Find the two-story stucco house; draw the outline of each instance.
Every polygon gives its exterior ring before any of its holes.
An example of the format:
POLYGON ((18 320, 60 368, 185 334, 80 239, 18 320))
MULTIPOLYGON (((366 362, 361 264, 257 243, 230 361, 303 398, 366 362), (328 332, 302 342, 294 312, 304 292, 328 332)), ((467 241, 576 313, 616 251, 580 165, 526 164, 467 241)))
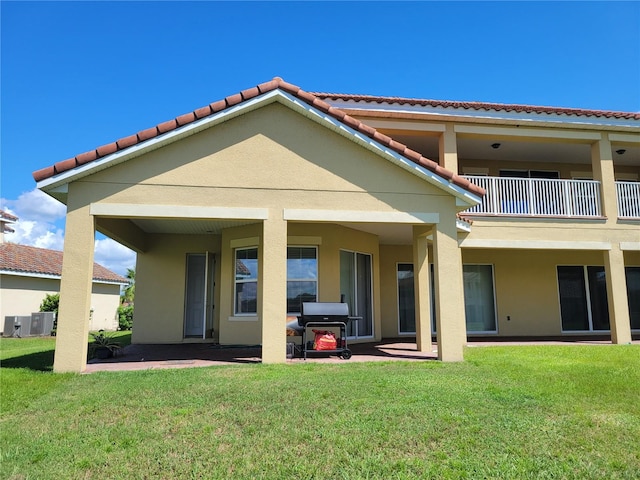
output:
POLYGON ((640 114, 543 107, 311 93, 277 78, 178 117, 33 173, 40 189, 68 205, 60 314, 55 371, 81 371, 85 368, 93 241, 96 230, 137 251, 134 343, 218 342, 222 344, 262 344, 262 362, 286 361, 286 317, 300 313, 301 301, 346 302, 359 320, 349 324, 350 342, 375 341, 385 337, 415 336, 419 350, 431 349, 434 334, 439 358, 445 361, 461 361, 467 336, 524 337, 605 334, 615 343, 628 343, 640 324, 640 114))

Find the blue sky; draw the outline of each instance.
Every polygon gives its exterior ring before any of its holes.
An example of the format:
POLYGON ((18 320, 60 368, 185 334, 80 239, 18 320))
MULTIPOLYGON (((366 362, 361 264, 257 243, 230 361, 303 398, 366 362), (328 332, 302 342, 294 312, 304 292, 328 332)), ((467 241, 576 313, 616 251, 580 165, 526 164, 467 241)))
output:
MULTIPOLYGON (((0 2, 1 27, 1 124, 0 207, 21 217, 12 241, 62 250, 65 206, 43 199, 35 187, 31 172, 175 117, 277 76, 311 91, 558 106, 640 112, 640 2, 170 2, 0 2)), ((134 263, 134 255, 114 243, 98 237, 95 260, 121 273, 134 263)))

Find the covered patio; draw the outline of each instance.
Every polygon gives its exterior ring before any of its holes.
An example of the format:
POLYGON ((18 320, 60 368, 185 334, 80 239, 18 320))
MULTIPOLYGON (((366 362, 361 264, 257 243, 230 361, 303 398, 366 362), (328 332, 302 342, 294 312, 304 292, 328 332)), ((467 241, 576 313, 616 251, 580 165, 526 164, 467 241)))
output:
MULTIPOLYGON (((189 343, 180 344, 134 344, 125 346, 116 358, 89 360, 84 374, 105 371, 120 371, 217 366, 230 366, 236 364, 261 364, 262 348, 258 345, 248 345, 226 346, 217 344, 189 343)), ((403 361, 426 361, 437 360, 437 347, 434 343, 432 350, 423 352, 419 351, 414 339, 391 339, 387 341, 356 344, 348 345, 353 355, 348 361, 337 356, 324 354, 310 355, 305 361, 299 353, 292 358, 287 359, 287 363, 327 363, 346 364, 354 362, 403 361)))

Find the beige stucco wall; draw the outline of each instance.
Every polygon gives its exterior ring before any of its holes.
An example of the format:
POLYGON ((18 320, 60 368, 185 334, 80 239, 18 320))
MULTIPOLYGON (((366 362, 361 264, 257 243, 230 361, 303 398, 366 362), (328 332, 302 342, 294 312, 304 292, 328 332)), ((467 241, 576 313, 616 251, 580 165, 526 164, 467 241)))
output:
MULTIPOLYGON (((562 335, 556 266, 561 265, 604 266, 603 251, 527 250, 501 249, 462 249, 463 264, 484 264, 493 265, 498 336, 525 336, 562 335)), ((412 263, 411 246, 399 246, 381 245, 380 250, 380 276, 382 331, 383 338, 399 337, 398 324, 396 268, 398 263, 412 263)), ((640 266, 640 251, 626 251, 624 257, 626 266, 640 266)), ((430 247, 430 258, 433 253, 430 247)))
MULTIPOLYGON (((186 274, 186 261, 188 253, 210 253, 219 257, 220 249, 220 235, 180 235, 158 234, 149 236, 149 249, 145 252, 137 255, 136 274, 136 292, 132 341, 136 343, 178 343, 183 341, 186 274)), ((220 284, 219 261, 216 256, 215 276, 216 284, 220 284)), ((213 327, 216 332, 219 315, 214 307, 213 327)), ((214 305, 219 305, 219 292, 214 287, 214 305)))
POLYGON ((89 202, 173 205, 200 205, 205 206, 345 209, 383 211, 439 211, 449 203, 450 195, 401 169, 375 154, 279 105, 270 105, 135 159, 80 180, 92 187, 87 192, 89 202))
MULTIPOLYGON (((141 205, 185 205, 287 209, 384 211, 389 212, 436 212, 442 215, 455 215, 455 203, 450 195, 331 131, 303 118, 281 105, 271 105, 127 162, 81 180, 86 203, 111 203, 141 205)), ((259 318, 232 318, 233 274, 233 252, 232 243, 262 236, 262 223, 226 228, 217 236, 144 234, 145 250, 138 253, 135 321, 133 341, 138 343, 181 342, 183 333, 185 266, 186 253, 216 253, 220 280, 216 283, 215 340, 225 343, 261 343, 261 324, 259 318)), ((309 237, 319 238, 319 300, 324 301, 339 301, 339 250, 343 249, 372 254, 374 295, 374 330, 376 338, 381 338, 380 285, 378 239, 375 235, 339 225, 289 222, 288 237, 296 237, 289 244, 298 245, 309 237)))
MULTIPOLYGON (((60 279, 48 279, 10 275, 2 275, 0 282, 0 318, 4 324, 4 316, 27 316, 34 312, 38 312, 40 305, 47 294, 54 294, 60 291, 60 279)), ((94 283, 91 296, 91 306, 93 310, 93 318, 89 328, 93 330, 103 329, 110 330, 116 330, 118 325, 116 313, 120 298, 119 293, 120 285, 102 284, 94 283)))

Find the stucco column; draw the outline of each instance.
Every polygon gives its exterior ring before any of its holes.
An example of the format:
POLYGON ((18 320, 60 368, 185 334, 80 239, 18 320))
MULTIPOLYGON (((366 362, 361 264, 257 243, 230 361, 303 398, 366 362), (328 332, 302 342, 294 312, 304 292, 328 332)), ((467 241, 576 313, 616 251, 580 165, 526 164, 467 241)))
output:
POLYGON ((455 214, 450 215, 441 215, 440 222, 433 229, 435 303, 436 307, 438 358, 443 361, 453 362, 463 360, 463 348, 466 343, 466 329, 461 251, 458 245, 455 214))
POLYGON ((458 164, 457 143, 456 134, 454 130, 454 126, 448 123, 445 127, 445 131, 439 136, 439 164, 443 167, 457 174, 458 172, 458 164))
POLYGON ((604 252, 604 261, 608 304, 611 335, 611 341, 615 344, 626 344, 631 342, 631 329, 624 262, 624 252, 620 250, 619 244, 613 244, 612 249, 604 252))
POLYGON ((591 149, 592 165, 594 180, 600 181, 602 211, 603 215, 608 217, 609 220, 616 221, 618 216, 617 199, 615 180, 615 175, 613 161, 613 156, 610 142, 607 134, 603 134, 602 139, 592 144, 591 149))
POLYGON ((413 226, 413 252, 414 274, 415 308, 416 336, 417 350, 421 352, 428 352, 432 350, 431 333, 431 314, 430 274, 428 252, 427 231, 426 227, 420 226, 413 226))
POLYGON ((287 223, 283 218, 283 211, 276 209, 270 209, 269 218, 263 222, 263 236, 261 244, 261 261, 259 289, 259 296, 261 304, 260 314, 262 322, 262 363, 282 363, 286 361, 286 315, 287 311, 286 296, 286 289, 287 273, 286 269, 287 249, 287 223))
POLYGON ((90 214, 88 205, 74 208, 72 190, 69 193, 68 211, 66 217, 65 235, 59 310, 57 326, 54 365, 54 372, 82 372, 86 369, 93 269, 95 228, 94 217, 90 214))

